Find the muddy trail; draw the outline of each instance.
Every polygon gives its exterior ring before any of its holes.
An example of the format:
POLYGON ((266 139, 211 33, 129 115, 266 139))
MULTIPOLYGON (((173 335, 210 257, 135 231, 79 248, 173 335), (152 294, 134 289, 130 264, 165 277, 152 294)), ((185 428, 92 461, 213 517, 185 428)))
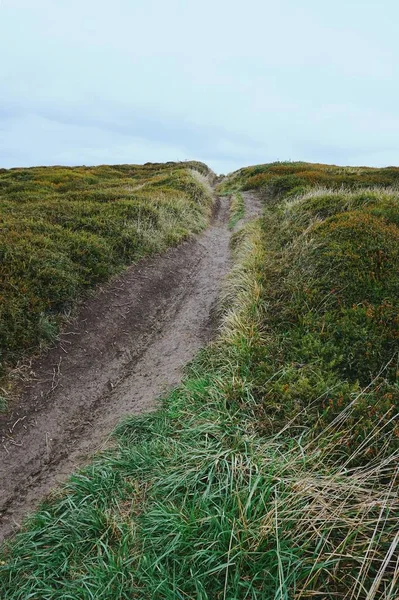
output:
MULTIPOLYGON (((63 481, 78 467, 86 463, 92 454, 106 446, 113 428, 125 416, 155 409, 158 396, 180 382, 183 367, 212 336, 217 325, 215 306, 222 281, 230 266, 229 200, 219 197, 211 225, 204 233, 159 256, 143 260, 128 269, 83 304, 74 320, 61 335, 57 344, 32 364, 32 377, 20 391, 19 398, 8 414, 0 418, 0 540, 17 531, 22 518, 35 508, 52 488, 63 481)), ((260 203, 255 196, 245 192, 246 220, 261 213, 260 203)))

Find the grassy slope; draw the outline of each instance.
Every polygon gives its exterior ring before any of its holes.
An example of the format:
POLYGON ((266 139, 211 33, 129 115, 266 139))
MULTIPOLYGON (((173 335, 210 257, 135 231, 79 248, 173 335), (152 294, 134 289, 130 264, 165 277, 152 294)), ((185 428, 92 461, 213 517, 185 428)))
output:
POLYGON ((206 225, 211 199, 209 192, 200 180, 210 173, 202 163, 166 163, 141 166, 127 165, 70 168, 60 167, 0 170, 0 376, 20 358, 32 352, 55 335, 62 317, 85 291, 104 281, 127 265, 145 255, 160 251, 168 246, 176 244, 189 235, 200 230, 206 225))
MULTIPOLYGON (((399 432, 396 417, 399 405, 397 381, 398 333, 398 194, 389 190, 338 191, 314 189, 282 201, 273 187, 262 191, 269 200, 264 217, 235 235, 235 264, 223 297, 224 315, 220 337, 192 363, 182 386, 167 397, 161 410, 151 415, 126 421, 117 431, 118 447, 72 478, 67 487, 39 510, 22 533, 3 552, 0 573, 0 589, 5 599, 46 598, 100 599, 139 598, 257 599, 310 598, 396 599, 398 587, 398 534, 397 465, 399 432)), ((241 172, 227 183, 231 189, 242 187, 246 175, 241 172)))
POLYGON ((238 190, 262 190, 267 189, 267 193, 284 194, 293 189, 298 192, 309 186, 324 186, 337 189, 343 186, 352 189, 367 188, 373 186, 384 187, 397 186, 399 182, 399 167, 389 167, 382 169, 363 167, 342 167, 331 165, 317 164, 302 162, 276 162, 261 165, 257 165, 240 169, 227 178, 222 187, 231 191, 238 190))

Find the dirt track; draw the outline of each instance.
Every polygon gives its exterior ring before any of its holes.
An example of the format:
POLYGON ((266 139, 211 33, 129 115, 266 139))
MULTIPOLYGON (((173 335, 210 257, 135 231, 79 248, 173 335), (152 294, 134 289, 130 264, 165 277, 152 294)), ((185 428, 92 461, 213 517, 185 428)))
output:
MULTIPOLYGON (((153 410, 158 395, 180 381, 182 368, 210 338, 215 328, 214 308, 223 278, 230 265, 228 220, 229 208, 227 199, 220 199, 213 222, 204 234, 158 257, 144 260, 130 268, 82 306, 75 321, 62 335, 58 344, 33 364, 34 379, 22 390, 20 399, 11 412, 0 420, 1 459, 0 474, 0 541, 17 529, 20 521, 55 485, 63 481, 78 466, 84 464, 90 455, 105 445, 110 432, 123 416, 153 410)), ((246 220, 260 213, 260 203, 250 194, 245 194, 246 220)))

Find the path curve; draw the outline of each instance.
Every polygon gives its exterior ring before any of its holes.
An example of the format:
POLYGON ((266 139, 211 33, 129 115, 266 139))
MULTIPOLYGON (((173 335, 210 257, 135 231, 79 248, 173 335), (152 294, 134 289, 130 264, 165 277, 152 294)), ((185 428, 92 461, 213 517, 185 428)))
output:
MULTIPOLYGON (((157 257, 145 259, 134 265, 83 304, 75 321, 60 337, 60 342, 32 365, 33 378, 24 388, 12 412, 0 418, 1 463, 0 468, 0 541, 18 529, 21 519, 34 508, 52 488, 63 481, 79 466, 83 465, 93 453, 104 447, 115 425, 126 415, 145 412, 155 408, 158 395, 179 383, 183 367, 211 337, 216 325, 214 308, 223 278, 230 266, 229 242, 231 234, 228 229, 229 200, 219 197, 212 223, 205 233, 157 257)), ((260 213, 260 203, 253 194, 245 193, 246 220, 260 213)))

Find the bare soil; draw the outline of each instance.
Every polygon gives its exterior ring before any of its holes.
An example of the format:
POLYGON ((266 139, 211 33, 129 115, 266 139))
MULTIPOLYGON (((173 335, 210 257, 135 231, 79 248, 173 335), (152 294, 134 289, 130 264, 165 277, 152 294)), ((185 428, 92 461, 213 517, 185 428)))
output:
MULTIPOLYGON (((219 197, 212 223, 205 233, 157 257, 142 260, 83 303, 74 321, 65 330, 56 344, 32 364, 32 379, 23 385, 11 411, 0 419, 0 541, 18 529, 24 516, 33 510, 52 488, 66 479, 71 472, 88 461, 92 454, 104 448, 115 425, 125 416, 154 409, 160 395, 180 382, 183 367, 213 335, 217 324, 214 308, 224 275, 228 272, 230 262, 228 221, 229 217, 229 201, 219 197)), ((246 220, 260 213, 260 203, 255 196, 245 192, 246 220)))

